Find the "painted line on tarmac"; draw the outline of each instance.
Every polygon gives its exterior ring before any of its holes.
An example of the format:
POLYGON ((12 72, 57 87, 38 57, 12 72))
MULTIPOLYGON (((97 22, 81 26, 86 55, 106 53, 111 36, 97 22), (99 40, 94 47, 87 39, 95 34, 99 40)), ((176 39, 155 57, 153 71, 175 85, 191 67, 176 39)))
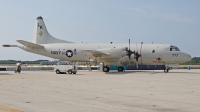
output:
POLYGON ((24 112, 16 109, 15 109, 3 106, 0 106, 0 110, 2 110, 10 112, 24 112))
POLYGON ((2 80, 6 80, 19 79, 31 79, 44 78, 48 78, 53 76, 50 75, 48 76, 24 76, 20 77, 8 78, 0 78, 0 82, 2 80))

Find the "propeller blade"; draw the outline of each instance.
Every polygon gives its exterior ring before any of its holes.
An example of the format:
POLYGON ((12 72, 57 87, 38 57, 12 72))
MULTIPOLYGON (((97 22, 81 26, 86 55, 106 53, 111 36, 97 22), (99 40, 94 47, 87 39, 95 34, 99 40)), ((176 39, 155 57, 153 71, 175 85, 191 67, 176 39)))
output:
POLYGON ((136 66, 138 70, 138 61, 136 61, 136 66))
POLYGON ((136 57, 136 61, 138 62, 139 57, 136 57))
POLYGON ((130 61, 132 52, 130 49, 130 40, 129 38, 129 43, 128 54, 127 54, 129 58, 129 63, 130 65, 130 61))
POLYGON ((130 38, 129 40, 129 52, 130 50, 130 38))

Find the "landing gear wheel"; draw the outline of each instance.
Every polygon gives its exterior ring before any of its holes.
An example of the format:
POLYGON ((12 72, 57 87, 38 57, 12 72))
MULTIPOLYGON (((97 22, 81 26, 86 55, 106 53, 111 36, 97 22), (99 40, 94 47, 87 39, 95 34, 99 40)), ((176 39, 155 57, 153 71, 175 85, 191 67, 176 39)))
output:
POLYGON ((60 74, 60 71, 58 70, 56 70, 56 74, 60 74))
POLYGON ((103 67, 103 72, 109 72, 110 68, 106 66, 103 67))
POLYGON ((167 73, 169 72, 169 69, 164 69, 164 72, 167 73))
POLYGON ((124 68, 120 66, 119 68, 118 66, 118 72, 122 72, 124 69, 124 68))

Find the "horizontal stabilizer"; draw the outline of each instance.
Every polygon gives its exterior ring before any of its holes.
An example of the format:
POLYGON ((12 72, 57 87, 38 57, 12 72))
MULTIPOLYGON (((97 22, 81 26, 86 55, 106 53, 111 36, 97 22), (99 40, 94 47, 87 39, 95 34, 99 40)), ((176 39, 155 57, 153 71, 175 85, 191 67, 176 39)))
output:
POLYGON ((17 40, 17 42, 18 42, 25 46, 29 48, 33 48, 38 49, 44 48, 44 46, 43 46, 29 42, 22 40, 17 40))

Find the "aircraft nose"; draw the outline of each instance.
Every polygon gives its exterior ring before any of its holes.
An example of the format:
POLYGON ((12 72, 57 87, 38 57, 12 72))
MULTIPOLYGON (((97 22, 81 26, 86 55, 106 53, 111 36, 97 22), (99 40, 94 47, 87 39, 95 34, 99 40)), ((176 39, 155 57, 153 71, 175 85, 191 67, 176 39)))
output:
POLYGON ((191 55, 187 54, 188 56, 187 57, 189 62, 192 58, 191 55))
POLYGON ((186 53, 185 54, 184 58, 185 57, 184 61, 185 59, 186 62, 191 60, 192 59, 191 55, 190 55, 186 53))

